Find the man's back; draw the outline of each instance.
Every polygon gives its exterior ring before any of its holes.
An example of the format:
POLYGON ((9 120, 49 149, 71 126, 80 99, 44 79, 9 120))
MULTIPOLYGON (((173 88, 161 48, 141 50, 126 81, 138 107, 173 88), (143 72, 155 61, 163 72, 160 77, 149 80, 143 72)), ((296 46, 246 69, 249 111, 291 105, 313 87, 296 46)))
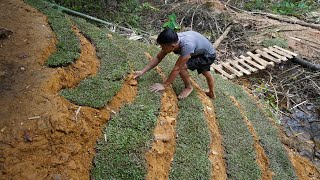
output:
POLYGON ((194 31, 185 31, 187 32, 182 32, 178 33, 180 49, 178 52, 174 52, 183 56, 191 54, 191 56, 202 55, 210 55, 215 54, 215 50, 213 46, 209 40, 199 33, 194 31))

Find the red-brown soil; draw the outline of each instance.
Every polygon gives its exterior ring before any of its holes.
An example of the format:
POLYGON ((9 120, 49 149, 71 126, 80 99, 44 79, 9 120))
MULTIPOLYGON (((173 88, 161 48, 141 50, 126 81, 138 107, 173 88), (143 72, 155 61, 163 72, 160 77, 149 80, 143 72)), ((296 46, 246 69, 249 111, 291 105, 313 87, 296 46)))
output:
MULTIPOLYGON (((81 80, 96 73, 99 65, 99 61, 96 56, 94 47, 78 31, 75 26, 73 30, 78 34, 81 44, 81 55, 73 65, 63 68, 51 69, 43 65, 46 60, 55 50, 56 38, 47 22, 47 18, 36 10, 20 0, 1 0, 0 5, 0 26, 14 32, 8 38, 0 39, 0 163, 1 179, 89 179, 92 160, 95 154, 94 148, 97 140, 101 135, 101 129, 114 111, 116 112, 122 104, 132 102, 136 96, 137 82, 131 76, 126 79, 122 88, 106 107, 99 110, 86 107, 80 107, 69 102, 59 95, 59 91, 63 88, 76 86, 81 80)), ((301 180, 310 173, 319 178, 319 172, 303 159, 298 156, 291 159, 301 180)), ((169 134, 174 137, 174 132, 169 134)))
POLYGON ((0 25, 14 33, 8 38, 0 40, 0 76, 0 89, 1 93, 0 100, 0 130, 0 161, 1 179, 89 179, 89 173, 95 152, 94 148, 97 140, 101 135, 101 128, 110 117, 111 111, 117 111, 122 104, 132 101, 136 97, 137 82, 130 77, 127 78, 122 88, 109 104, 101 110, 85 107, 80 107, 69 102, 59 95, 59 91, 63 88, 76 86, 83 79, 96 73, 99 65, 99 61, 96 56, 94 47, 79 32, 75 26, 73 29, 80 39, 81 47, 81 54, 74 64, 65 68, 50 69, 42 65, 55 49, 56 39, 45 17, 36 10, 19 0, 3 0, 0 5, 1 18, 0 25))

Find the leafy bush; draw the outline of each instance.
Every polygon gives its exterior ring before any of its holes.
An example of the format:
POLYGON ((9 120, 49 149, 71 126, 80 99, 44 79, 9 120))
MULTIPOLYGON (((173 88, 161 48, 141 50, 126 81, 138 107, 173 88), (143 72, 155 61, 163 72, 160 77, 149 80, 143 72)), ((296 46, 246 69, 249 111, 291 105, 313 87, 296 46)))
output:
POLYGON ((169 14, 169 19, 163 24, 163 28, 169 28, 175 31, 179 31, 181 28, 180 26, 176 21, 177 18, 175 14, 174 13, 170 15, 169 14))

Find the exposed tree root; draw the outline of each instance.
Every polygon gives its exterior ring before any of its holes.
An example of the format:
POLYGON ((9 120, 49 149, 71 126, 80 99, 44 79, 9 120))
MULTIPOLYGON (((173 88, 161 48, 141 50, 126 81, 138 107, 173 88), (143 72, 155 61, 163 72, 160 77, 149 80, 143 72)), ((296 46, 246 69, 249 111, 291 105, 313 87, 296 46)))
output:
MULTIPOLYGON (((157 121, 157 125, 154 131, 155 140, 150 151, 146 153, 146 156, 148 167, 147 179, 168 179, 169 175, 169 171, 174 154, 175 151, 176 141, 175 139, 176 135, 175 129, 176 125, 176 119, 178 112, 178 103, 177 96, 171 86, 164 92, 161 101, 161 105, 160 114, 157 121)), ((155 67, 157 71, 163 79, 165 79, 165 75, 159 67, 155 67)), ((151 54, 145 53, 148 59, 152 59, 151 54)))
POLYGON ((211 179, 216 180, 223 180, 227 179, 227 176, 226 163, 224 159, 224 149, 222 145, 223 142, 222 137, 219 130, 218 123, 216 119, 214 108, 212 102, 206 94, 202 91, 200 87, 195 81, 191 79, 191 82, 197 91, 198 95, 202 102, 204 107, 204 111, 211 135, 210 140, 211 138, 210 151, 209 158, 212 165, 211 178, 211 179))
POLYGON ((254 144, 257 155, 257 159, 256 159, 258 164, 261 169, 262 175, 262 179, 266 180, 269 179, 271 180, 273 174, 269 167, 270 163, 268 158, 265 153, 264 150, 259 141, 259 138, 256 132, 255 131, 253 126, 246 116, 243 108, 237 100, 232 96, 228 96, 239 110, 243 119, 247 125, 248 128, 254 139, 254 144))

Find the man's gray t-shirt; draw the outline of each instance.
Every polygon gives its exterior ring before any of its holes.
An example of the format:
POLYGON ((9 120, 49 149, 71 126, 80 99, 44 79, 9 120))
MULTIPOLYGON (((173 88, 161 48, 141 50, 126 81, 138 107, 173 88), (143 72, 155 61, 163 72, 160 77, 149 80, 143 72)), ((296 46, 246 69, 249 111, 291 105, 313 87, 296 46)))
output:
POLYGON ((187 31, 185 32, 177 33, 178 35, 179 40, 180 50, 175 52, 177 54, 182 55, 180 56, 185 56, 190 54, 191 56, 204 55, 213 55, 215 54, 215 50, 213 46, 210 42, 209 40, 199 33, 194 31, 187 31))

